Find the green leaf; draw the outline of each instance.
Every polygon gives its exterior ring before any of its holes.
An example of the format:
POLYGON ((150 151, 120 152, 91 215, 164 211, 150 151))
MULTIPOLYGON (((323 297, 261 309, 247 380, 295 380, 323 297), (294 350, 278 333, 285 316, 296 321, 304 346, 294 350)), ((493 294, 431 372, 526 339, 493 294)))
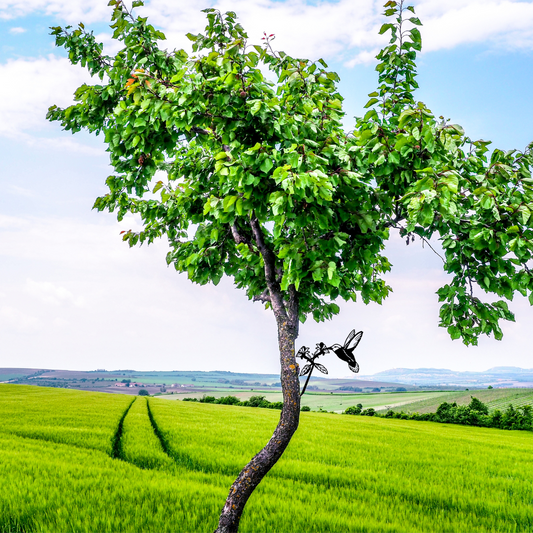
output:
POLYGON ((272 160, 269 158, 267 158, 261 163, 260 168, 263 172, 268 173, 272 169, 273 165, 272 160))
POLYGON ((328 267, 327 271, 328 277, 330 280, 334 278, 333 277, 336 271, 336 266, 335 262, 331 261, 328 263, 328 267))
POLYGON ((388 158, 389 163, 396 164, 394 165, 399 165, 400 163, 400 155, 397 151, 393 151, 389 153, 388 158))
POLYGON ((459 339, 461 337, 461 333, 460 329, 456 326, 452 326, 454 325, 447 327, 447 330, 450 335, 450 336, 452 339, 453 340, 459 339))
POLYGON ((520 212, 522 216, 522 224, 526 225, 531 216, 531 212, 527 206, 526 205, 522 205, 518 208, 518 212, 520 212))
POLYGON ((421 43, 421 36, 420 32, 417 28, 413 28, 409 33, 410 33, 411 37, 415 43, 421 43))
POLYGON ((457 176, 451 173, 445 176, 444 176, 439 179, 439 185, 443 185, 447 187, 452 193, 457 194, 459 181, 457 176))
POLYGON ((223 204, 223 208, 224 212, 233 211, 233 203, 234 205, 238 198, 237 196, 226 196, 224 199, 223 204))
POLYGON ((250 112, 253 114, 251 115, 255 115, 260 111, 262 104, 262 102, 260 101, 255 101, 251 107, 250 112))
POLYGON ((487 209, 492 209, 495 204, 493 196, 489 194, 484 194, 481 196, 480 203, 482 208, 487 209))
POLYGON ((378 119, 378 115, 376 110, 375 109, 371 109, 366 113, 364 117, 364 121, 369 121, 372 119, 376 120, 378 119))
POLYGON ((378 98, 371 98, 366 104, 364 107, 364 108, 368 108, 372 106, 378 102, 379 102, 378 98))

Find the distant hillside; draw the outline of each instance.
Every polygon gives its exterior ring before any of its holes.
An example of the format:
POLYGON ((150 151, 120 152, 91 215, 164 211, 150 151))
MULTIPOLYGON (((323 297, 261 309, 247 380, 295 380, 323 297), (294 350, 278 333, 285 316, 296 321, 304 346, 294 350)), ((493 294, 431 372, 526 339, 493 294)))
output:
POLYGON ((482 372, 473 372, 467 371, 463 372, 446 369, 422 368, 415 369, 399 368, 379 372, 371 376, 361 376, 361 378, 404 383, 421 387, 447 386, 484 387, 491 385, 495 387, 533 387, 533 369, 523 369, 518 367, 502 366, 492 368, 482 372))
MULTIPOLYGON (((0 382, 5 382, 108 392, 137 394, 139 387, 146 388, 151 394, 172 392, 177 393, 217 391, 231 393, 238 390, 271 391, 279 391, 281 386, 279 375, 270 374, 237 373, 226 371, 136 371, 131 369, 82 371, 40 369, 0 368, 0 382)), ((469 388, 487 388, 490 384, 495 388, 513 388, 520 387, 533 388, 533 369, 503 366, 492 368, 483 372, 462 372, 445 369, 422 368, 416 369, 398 368, 377 373, 373 375, 336 379, 313 376, 310 381, 309 391, 336 392, 393 392, 399 388, 411 391, 423 389, 430 390, 455 390, 469 388)))
MULTIPOLYGON (((232 394, 238 391, 250 391, 277 392, 281 391, 280 376, 275 374, 234 373, 227 371, 137 371, 129 369, 107 371, 103 369, 92 371, 51 370, 47 369, 20 369, 0 368, 0 382, 116 393, 137 394, 140 388, 144 388, 151 394, 167 393, 180 394, 216 392, 232 394)), ((402 383, 371 379, 328 379, 317 377, 312 377, 307 391, 338 392, 392 392, 399 388, 403 390, 418 390, 418 387, 402 383)))

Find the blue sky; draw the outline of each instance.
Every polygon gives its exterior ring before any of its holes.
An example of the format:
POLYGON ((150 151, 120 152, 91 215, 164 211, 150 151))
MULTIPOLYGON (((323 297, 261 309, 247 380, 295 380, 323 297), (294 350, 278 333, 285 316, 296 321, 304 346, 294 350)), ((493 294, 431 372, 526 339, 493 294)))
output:
MULTIPOLYGON (((85 134, 72 135, 45 121, 46 108, 53 104, 67 106, 76 87, 89 79, 80 68, 69 65, 62 50, 55 49, 47 27, 84 22, 114 52, 107 21, 110 11, 105 0, 0 0, 0 144, 2 151, 0 181, 0 366, 85 369, 106 368, 227 370, 276 373, 279 367, 274 319, 258 303, 253 304, 227 280, 217 287, 198 287, 165 266, 166 243, 130 250, 121 240, 118 232, 138 224, 133 218, 117 224, 112 215, 92 212, 93 199, 104 192, 104 181, 110 171, 103 141, 85 134)), ((523 149, 533 138, 531 91, 533 84, 533 1, 428 0, 414 3, 422 22, 423 52, 419 59, 419 98, 436 113, 464 126, 470 137, 493 140, 495 147, 523 149)), ((478 348, 466 348, 438 328, 438 306, 435 291, 447 280, 440 270, 440 259, 417 243, 407 248, 400 239, 392 239, 387 250, 394 267, 388 279, 395 292, 383 305, 341 304, 342 313, 331 322, 318 325, 309 320, 302 326, 298 346, 341 341, 352 328, 366 331, 358 350, 362 375, 394 367, 439 367, 479 371, 500 364, 531 367, 529 328, 533 311, 523 299, 517 297, 511 305, 517 316, 517 323, 504 325, 504 340, 482 339, 478 348)), ((202 8, 212 6, 236 11, 252 40, 259 42, 263 31, 276 34, 275 46, 292 54, 315 59, 322 57, 339 73, 348 118, 360 114, 376 81, 374 55, 384 42, 376 33, 382 21, 380 3, 368 0, 321 2, 254 0, 226 2, 152 0, 143 11, 167 35, 169 48, 186 46, 185 33, 201 31, 203 24, 202 8)), ((346 376, 345 367, 333 361, 327 366, 333 376, 346 376)))

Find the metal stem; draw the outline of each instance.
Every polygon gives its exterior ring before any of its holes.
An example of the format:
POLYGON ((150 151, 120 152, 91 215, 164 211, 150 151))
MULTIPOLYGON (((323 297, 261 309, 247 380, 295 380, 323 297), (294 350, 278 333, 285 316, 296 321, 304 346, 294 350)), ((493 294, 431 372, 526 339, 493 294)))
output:
POLYGON ((310 379, 312 373, 314 369, 314 366, 312 366, 310 371, 307 377, 306 381, 302 390, 300 394, 300 397, 302 397, 305 392, 306 389, 310 379))

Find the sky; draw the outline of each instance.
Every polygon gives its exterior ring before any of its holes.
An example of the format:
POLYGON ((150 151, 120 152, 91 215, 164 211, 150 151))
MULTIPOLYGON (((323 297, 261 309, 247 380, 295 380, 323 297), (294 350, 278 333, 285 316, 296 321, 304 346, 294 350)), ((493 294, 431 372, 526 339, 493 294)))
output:
MULTIPOLYGON (((138 227, 138 220, 127 218, 119 224, 113 215, 91 211, 95 198, 107 192, 103 182, 111 172, 102 139, 83 133, 72 135, 44 118, 49 105, 69 106, 75 88, 91 79, 81 68, 70 65, 63 50, 56 49, 48 27, 85 23, 112 54, 118 50, 109 30, 110 9, 105 0, 0 0, 0 327, 0 367, 59 368, 65 369, 216 370, 269 373, 279 372, 276 325, 271 312, 251 301, 226 278, 217 287, 194 285, 165 264, 166 242, 130 249, 120 238, 120 231, 138 227)), ((499 0, 425 0, 413 2, 422 24, 423 51, 418 60, 420 89, 415 96, 436 113, 462 125, 471 138, 491 140, 498 149, 523 149, 533 138, 531 91, 533 84, 533 1, 499 0)), ((504 339, 482 338, 477 347, 466 347, 438 327, 437 289, 448 281, 440 258, 418 241, 408 246, 397 236, 388 243, 386 254, 394 266, 387 279, 394 291, 383 305, 339 302, 342 313, 329 322, 317 324, 310 319, 302 325, 296 346, 341 343, 352 328, 365 331, 357 352, 362 376, 397 367, 426 367, 481 371, 498 365, 532 367, 529 324, 533 323, 533 310, 524 298, 516 297, 510 305, 517 318, 515 323, 503 323, 504 339)), ((264 31, 275 34, 274 46, 294 56, 324 59, 340 76, 348 129, 376 86, 375 55, 387 41, 377 33, 382 22, 382 3, 370 0, 305 1, 301 0, 151 0, 138 12, 166 34, 169 49, 189 46, 184 34, 203 30, 205 6, 235 11, 253 42, 259 43, 264 31)), ((344 377, 351 373, 331 356, 325 363, 332 377, 344 377)))

